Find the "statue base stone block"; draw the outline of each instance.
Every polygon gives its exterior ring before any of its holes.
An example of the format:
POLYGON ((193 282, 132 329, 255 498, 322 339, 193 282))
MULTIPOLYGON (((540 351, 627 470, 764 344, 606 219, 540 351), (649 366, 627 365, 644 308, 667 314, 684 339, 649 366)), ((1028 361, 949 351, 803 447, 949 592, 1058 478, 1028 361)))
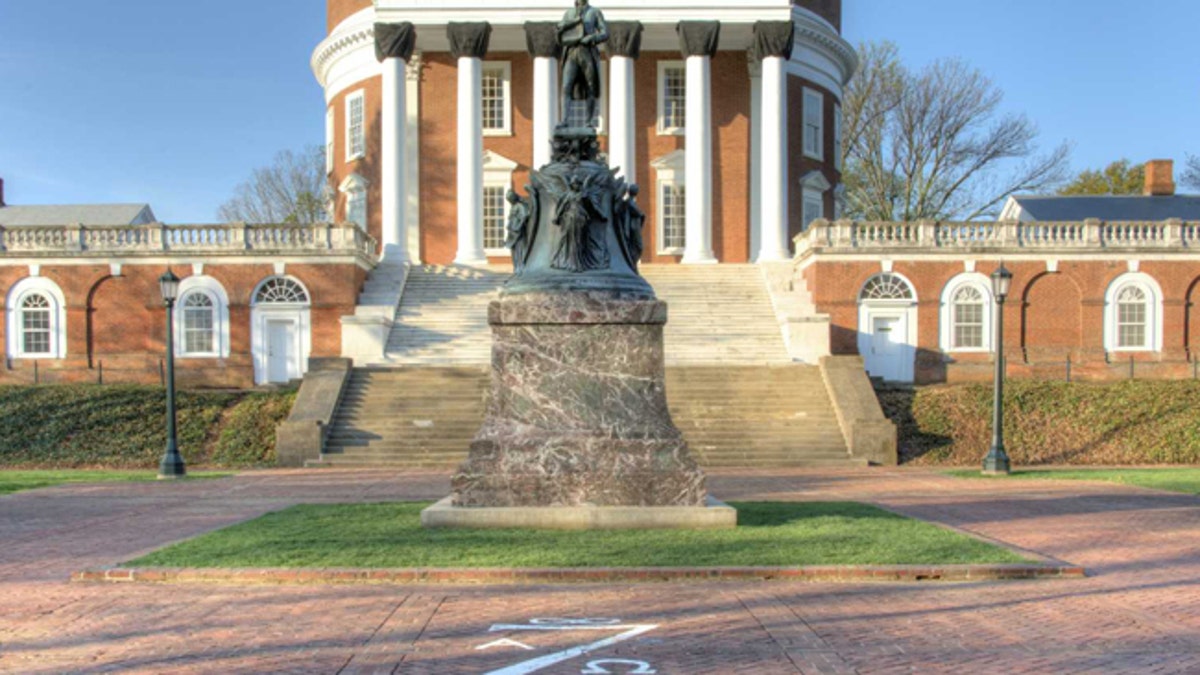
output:
POLYGON ((489 322, 493 329, 492 389, 485 419, 466 460, 452 479, 452 496, 423 513, 422 522, 429 526, 619 528, 674 527, 735 527, 737 511, 707 497, 705 477, 671 419, 666 400, 662 335, 667 316, 667 305, 659 300, 625 296, 618 292, 577 290, 503 296, 489 305, 489 322))

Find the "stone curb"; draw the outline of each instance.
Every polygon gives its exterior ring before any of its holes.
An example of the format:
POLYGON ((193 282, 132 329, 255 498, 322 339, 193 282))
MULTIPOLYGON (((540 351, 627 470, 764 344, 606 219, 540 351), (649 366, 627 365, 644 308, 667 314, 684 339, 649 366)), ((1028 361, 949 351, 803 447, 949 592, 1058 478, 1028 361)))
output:
POLYGON ((894 565, 872 566, 596 568, 435 568, 381 569, 342 568, 313 569, 115 568, 75 572, 71 576, 71 582, 133 583, 215 583, 239 585, 365 584, 461 584, 480 585, 513 584, 672 582, 693 581, 794 581, 828 583, 884 582, 889 583, 992 581, 1087 577, 1085 569, 1081 566, 1025 564, 927 566, 894 565))

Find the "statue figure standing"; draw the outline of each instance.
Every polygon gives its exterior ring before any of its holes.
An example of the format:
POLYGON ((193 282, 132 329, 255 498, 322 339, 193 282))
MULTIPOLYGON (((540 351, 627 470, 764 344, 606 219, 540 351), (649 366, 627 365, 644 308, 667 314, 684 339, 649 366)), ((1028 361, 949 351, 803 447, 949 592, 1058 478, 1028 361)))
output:
POLYGON ((619 224, 623 230, 621 238, 628 257, 627 262, 634 272, 638 272, 638 263, 644 249, 642 232, 646 216, 637 203, 637 196, 640 190, 638 184, 634 183, 628 186, 629 196, 624 205, 622 217, 619 224))
POLYGON ((510 210, 507 225, 507 237, 504 243, 511 251, 514 270, 518 274, 524 269, 527 260, 530 242, 529 231, 529 224, 531 213, 529 201, 520 197, 515 191, 510 189, 505 197, 510 204, 510 210))
POLYGON ((604 242, 604 229, 607 225, 600 202, 602 196, 595 188, 591 180, 583 181, 575 174, 567 179, 566 188, 556 207, 553 222, 561 228, 562 234, 552 262, 553 268, 577 273, 608 268, 610 263, 609 252, 604 242))
POLYGON ((557 25, 558 41, 563 50, 562 79, 563 120, 559 126, 568 126, 567 106, 570 100, 586 101, 588 125, 598 127, 597 104, 601 94, 599 45, 605 43, 609 38, 607 26, 601 11, 589 5, 588 0, 575 0, 575 6, 566 12, 564 19, 557 25))

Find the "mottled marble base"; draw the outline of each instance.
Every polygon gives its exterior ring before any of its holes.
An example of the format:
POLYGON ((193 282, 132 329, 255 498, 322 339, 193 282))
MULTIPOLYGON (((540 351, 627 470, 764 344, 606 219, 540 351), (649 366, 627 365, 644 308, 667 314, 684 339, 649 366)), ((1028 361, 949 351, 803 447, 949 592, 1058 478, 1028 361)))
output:
POLYGON ((532 294, 501 297, 488 308, 493 331, 492 389, 485 420, 470 449, 469 457, 452 479, 452 502, 456 507, 597 506, 704 506, 706 496, 705 477, 689 453, 686 443, 670 418, 665 395, 662 332, 666 319, 666 303, 602 292, 575 292, 556 294, 532 294))
POLYGON ((421 512, 422 527, 435 528, 519 528, 568 530, 625 529, 731 529, 737 526, 737 510, 710 496, 704 506, 593 506, 479 507, 475 508, 454 506, 448 497, 421 512))

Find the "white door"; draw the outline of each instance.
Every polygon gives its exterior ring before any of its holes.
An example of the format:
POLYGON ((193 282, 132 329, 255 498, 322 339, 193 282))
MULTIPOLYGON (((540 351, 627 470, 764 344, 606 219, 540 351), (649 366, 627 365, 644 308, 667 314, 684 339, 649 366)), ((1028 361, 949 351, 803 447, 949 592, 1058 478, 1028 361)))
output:
POLYGON ((870 319, 869 353, 865 355, 868 374, 891 381, 904 380, 904 357, 906 337, 904 333, 902 316, 884 316, 874 315, 870 319))
POLYGON ((296 360, 296 322, 289 320, 267 320, 267 382, 278 383, 287 382, 294 378, 299 376, 299 369, 296 360))

